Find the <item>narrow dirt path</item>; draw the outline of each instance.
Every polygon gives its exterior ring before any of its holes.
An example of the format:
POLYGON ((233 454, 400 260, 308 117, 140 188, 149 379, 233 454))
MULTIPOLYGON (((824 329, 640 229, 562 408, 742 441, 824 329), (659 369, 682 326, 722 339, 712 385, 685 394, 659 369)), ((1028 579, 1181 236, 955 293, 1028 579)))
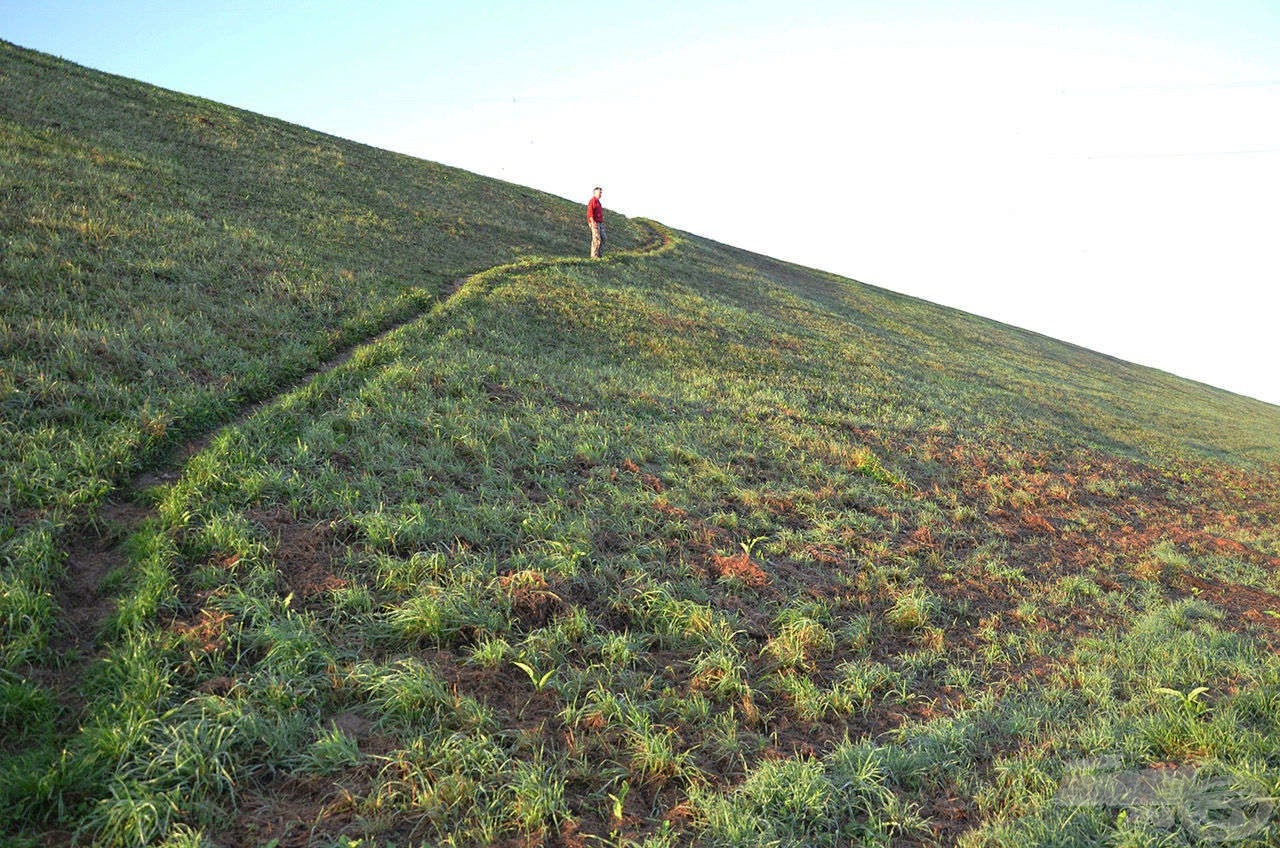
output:
POLYGON ((218 434, 240 425, 268 405, 342 365, 360 349, 377 344, 400 329, 444 309, 471 279, 511 270, 533 271, 557 265, 610 261, 665 252, 677 243, 671 231, 648 219, 634 219, 650 233, 647 241, 635 249, 615 252, 598 261, 579 257, 548 257, 525 259, 490 267, 462 277, 442 287, 437 302, 373 336, 351 344, 271 396, 245 406, 233 420, 193 438, 171 452, 167 460, 132 477, 99 507, 95 519, 70 532, 64 543, 66 575, 56 597, 61 617, 50 642, 56 657, 53 662, 27 668, 27 676, 52 689, 68 713, 78 713, 77 687, 87 666, 98 654, 97 640, 105 622, 115 609, 116 599, 102 591, 103 581, 110 573, 127 565, 126 543, 145 521, 157 515, 144 493, 180 478, 189 460, 206 448, 218 434))

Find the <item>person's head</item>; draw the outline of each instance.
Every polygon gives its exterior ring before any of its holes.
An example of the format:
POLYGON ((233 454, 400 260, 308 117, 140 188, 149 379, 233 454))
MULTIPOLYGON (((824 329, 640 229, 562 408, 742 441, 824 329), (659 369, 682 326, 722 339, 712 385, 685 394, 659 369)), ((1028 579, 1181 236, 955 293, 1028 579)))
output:
POLYGON ((593 195, 597 198, 601 198, 603 189, 598 186, 593 189, 593 195))

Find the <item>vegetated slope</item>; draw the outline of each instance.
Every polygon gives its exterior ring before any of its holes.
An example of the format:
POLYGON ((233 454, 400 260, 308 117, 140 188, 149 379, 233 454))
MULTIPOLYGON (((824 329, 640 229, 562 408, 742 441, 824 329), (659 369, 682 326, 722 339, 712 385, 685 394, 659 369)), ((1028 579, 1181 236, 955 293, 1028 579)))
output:
MULTIPOLYGON (((43 649, 54 634, 55 598, 63 581, 66 530, 92 521, 103 498, 168 449, 231 419, 250 402, 269 396, 351 344, 425 310, 461 276, 523 255, 582 252, 582 205, 461 171, 371 148, 228 107, 90 70, 0 41, 0 493, 0 562, 8 563, 0 583, 0 659, 9 664, 43 649)), ((642 231, 614 215, 615 243, 634 246, 642 231)))
POLYGON ((901 398, 915 401, 924 420, 968 427, 984 423, 1030 435, 1095 446, 1126 456, 1174 459, 1181 456, 1217 459, 1258 469, 1280 462, 1280 407, 1111 357, 1025 330, 896 293, 768 259, 717 245, 714 249, 728 251, 723 261, 754 268, 798 301, 798 308, 817 307, 853 325, 850 331, 890 369, 901 398))
MULTIPOLYGON (((0 42, 0 233, 3 237, 0 399, 4 413, 0 515, 9 524, 17 512, 91 503, 172 433, 202 432, 248 399, 263 397, 341 348, 427 306, 458 276, 527 254, 582 251, 581 205, 462 171, 370 148, 228 107, 79 67, 0 42)), ((619 220, 617 244, 635 244, 636 231, 619 220)))
POLYGON ((1264 798, 1280 793, 1280 660, 1276 656, 1280 489, 1275 471, 1277 410, 980 319, 685 235, 661 254, 510 267, 474 276, 447 302, 223 430, 147 496, 153 519, 127 529, 127 564, 103 587, 116 606, 73 699, 57 667, 75 659, 32 650, 0 678, 0 822, 16 844, 65 844, 74 831, 103 845, 488 844, 811 845, 1172 843, 1228 837, 1243 845, 1270 845, 1278 835, 1264 798), (1107 792, 1107 770, 1147 770, 1177 778, 1160 799, 1107 792), (1083 770, 1102 790, 1063 796, 1064 780, 1083 770))

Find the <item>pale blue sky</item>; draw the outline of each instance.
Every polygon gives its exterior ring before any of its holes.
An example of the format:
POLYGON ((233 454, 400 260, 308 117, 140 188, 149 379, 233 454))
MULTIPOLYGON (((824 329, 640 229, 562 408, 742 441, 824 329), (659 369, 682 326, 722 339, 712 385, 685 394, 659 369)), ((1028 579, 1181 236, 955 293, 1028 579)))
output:
POLYGON ((1280 288, 1280 0, 1165 2, 661 2, 604 4, 597 2, 20 2, 0 0, 0 37, 86 65, 585 201, 593 184, 604 184, 606 205, 727 242, 934 300, 1280 404, 1280 335, 1275 328, 1280 288))

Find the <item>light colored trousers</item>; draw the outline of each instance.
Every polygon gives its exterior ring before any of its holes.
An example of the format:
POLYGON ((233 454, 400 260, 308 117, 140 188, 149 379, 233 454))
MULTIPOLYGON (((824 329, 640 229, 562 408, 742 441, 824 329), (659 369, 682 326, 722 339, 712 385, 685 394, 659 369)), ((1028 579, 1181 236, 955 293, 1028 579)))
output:
POLYGON ((601 258, 603 248, 605 241, 605 226, 603 222, 598 222, 591 220, 588 221, 591 231, 591 243, 590 254, 591 258, 601 258))

